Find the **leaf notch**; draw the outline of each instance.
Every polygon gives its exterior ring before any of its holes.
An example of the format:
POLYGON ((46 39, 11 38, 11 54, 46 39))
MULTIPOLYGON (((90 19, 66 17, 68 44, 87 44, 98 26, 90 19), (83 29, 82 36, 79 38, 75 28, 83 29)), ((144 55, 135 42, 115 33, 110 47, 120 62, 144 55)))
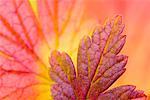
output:
POLYGON ((51 64, 50 72, 50 76, 55 82, 55 84, 51 86, 52 95, 55 100, 62 99, 70 99, 74 100, 76 99, 83 100, 88 99, 93 100, 101 98, 121 98, 119 99, 126 98, 130 99, 134 98, 145 97, 147 96, 142 92, 138 92, 135 88, 134 86, 130 85, 122 86, 106 91, 125 71, 125 66, 127 62, 128 57, 124 55, 120 55, 118 54, 121 50, 125 43, 126 36, 120 34, 122 33, 124 28, 124 24, 122 24, 122 20, 121 16, 116 15, 118 16, 116 16, 110 20, 106 21, 106 24, 98 29, 94 31, 91 38, 87 36, 83 37, 80 42, 78 50, 77 63, 77 72, 76 72, 72 61, 68 54, 64 53, 65 52, 61 53, 57 51, 53 51, 50 58, 50 66, 51 64), (120 92, 120 95, 116 94, 120 92))

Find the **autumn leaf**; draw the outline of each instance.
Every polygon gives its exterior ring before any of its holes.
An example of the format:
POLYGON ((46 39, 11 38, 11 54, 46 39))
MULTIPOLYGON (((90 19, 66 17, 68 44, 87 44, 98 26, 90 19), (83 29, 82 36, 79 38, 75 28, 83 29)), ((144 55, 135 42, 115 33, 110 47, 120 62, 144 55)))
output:
POLYGON ((46 48, 48 48, 48 46, 44 39, 43 33, 42 35, 41 33, 41 29, 35 16, 28 0, 0 0, 0 100, 25 100, 28 96, 28 100, 34 100, 45 93, 46 92, 50 93, 49 92, 49 85, 48 68, 39 54, 40 50, 39 51, 40 46, 42 46, 46 48))
POLYGON ((82 28, 84 20, 83 19, 83 2, 82 0, 37 0, 38 6, 38 12, 39 22, 41 23, 42 29, 43 32, 51 48, 62 49, 62 48, 69 49, 70 51, 70 46, 66 45, 62 44, 64 43, 67 43, 74 39, 71 38, 75 38, 78 33, 79 33, 78 30, 79 32, 81 27, 82 28), (64 37, 68 36, 67 37, 67 38, 64 37), (82 6, 78 6, 81 5, 82 5, 82 6), (69 34, 71 35, 68 35, 69 34))
MULTIPOLYGON (((26 100, 27 96, 29 100, 35 100, 51 99, 50 94, 49 96, 50 91, 50 87, 51 81, 48 74, 48 68, 50 67, 49 60, 50 50, 57 48, 61 48, 64 43, 65 37, 69 34, 73 33, 73 35, 69 35, 71 38, 65 42, 72 41, 77 34, 81 27, 83 22, 82 17, 82 11, 78 5, 81 5, 80 0, 71 0, 73 1, 67 0, 58 1, 52 0, 0 0, 0 100, 26 100), (34 1, 36 8, 33 10, 32 6, 30 1, 34 1)), ((66 47, 71 48, 72 44, 71 46, 67 46, 62 49, 66 49, 66 47)))
POLYGON ((63 100, 77 100, 75 99, 83 100, 87 99, 94 100, 98 99, 99 100, 115 100, 122 99, 120 100, 134 99, 139 98, 145 100, 146 96, 143 91, 139 90, 135 90, 135 86, 131 85, 125 85, 121 86, 108 90, 107 89, 124 73, 126 69, 125 66, 127 62, 128 57, 124 55, 119 54, 122 48, 125 43, 125 40, 126 36, 121 34, 124 28, 124 24, 122 24, 122 18, 119 16, 117 16, 112 19, 107 21, 105 25, 94 31, 91 38, 87 36, 83 37, 79 45, 77 59, 77 69, 75 69, 75 67, 69 55, 64 52, 61 53, 57 51, 53 51, 50 58, 50 64, 51 66, 50 71, 50 75, 51 79, 55 82, 51 87, 51 89, 52 95, 55 100, 65 99, 63 100))
MULTIPOLYGON (((0 100, 24 100, 28 99, 29 100, 45 100, 50 99, 50 87, 51 81, 48 74, 48 67, 50 67, 48 60, 51 49, 58 48, 68 49, 67 50, 72 53, 72 47, 73 41, 75 43, 80 39, 76 37, 81 37, 84 33, 81 32, 84 30, 82 26, 84 18, 82 15, 83 12, 81 8, 81 0, 59 0, 61 1, 55 0, 36 0, 38 9, 35 15, 33 11, 29 0, 0 0, 0 100), (71 46, 64 44, 69 42, 67 41, 71 42, 71 46), (74 40, 75 37, 78 39, 74 40), (65 37, 69 37, 69 39, 65 37), (77 34, 81 33, 83 34, 77 34)), ((63 66, 70 66, 70 69, 63 68, 73 74, 68 77, 74 85, 80 85, 79 81, 83 78, 82 74, 77 80, 77 74, 72 63, 67 61, 63 66)), ((79 95, 85 95, 84 88, 80 88, 77 92, 79 91, 79 95)), ((61 85, 58 86, 56 85, 54 92, 58 89, 61 85)), ((140 92, 134 92, 136 98, 138 93, 140 92)), ((110 93, 106 92, 103 97, 110 93)), ((87 26, 91 26, 88 23, 87 26)), ((84 28, 88 29, 90 28, 84 27, 84 28)), ((119 52, 119 49, 115 52, 119 52)), ((87 83, 85 81, 82 83, 87 83)), ((115 50, 111 50, 112 52, 115 50)))

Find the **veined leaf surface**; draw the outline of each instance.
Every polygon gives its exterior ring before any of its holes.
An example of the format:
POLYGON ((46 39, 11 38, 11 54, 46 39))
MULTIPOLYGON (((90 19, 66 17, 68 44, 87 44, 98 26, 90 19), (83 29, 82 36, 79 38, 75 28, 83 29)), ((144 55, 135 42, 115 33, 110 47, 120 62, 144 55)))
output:
POLYGON ((103 100, 120 99, 122 100, 139 98, 144 99, 146 99, 146 96, 143 91, 135 90, 135 86, 131 85, 127 85, 121 86, 110 90, 106 90, 125 72, 125 66, 127 62, 127 56, 119 54, 120 51, 125 43, 125 40, 126 36, 121 34, 123 30, 124 26, 124 24, 122 24, 122 18, 119 16, 117 16, 112 19, 107 21, 105 25, 94 31, 91 38, 87 36, 83 37, 80 42, 78 50, 77 65, 77 71, 75 71, 75 68, 73 63, 71 59, 68 54, 64 53, 65 52, 61 53, 57 51, 53 51, 51 55, 50 62, 51 66, 50 71, 50 76, 55 82, 56 83, 52 85, 51 89, 52 95, 55 100, 65 99, 66 100, 77 100, 75 99, 83 100, 87 99, 94 100, 103 100))

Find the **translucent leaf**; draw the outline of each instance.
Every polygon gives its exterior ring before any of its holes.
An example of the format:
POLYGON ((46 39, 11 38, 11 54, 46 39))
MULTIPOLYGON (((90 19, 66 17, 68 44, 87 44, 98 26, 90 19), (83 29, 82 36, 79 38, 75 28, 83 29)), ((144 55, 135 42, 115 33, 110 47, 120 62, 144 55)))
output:
POLYGON ((93 100, 100 99, 100 100, 104 98, 106 100, 106 98, 113 99, 122 99, 120 100, 129 99, 133 99, 137 98, 146 97, 143 92, 135 90, 135 87, 131 85, 123 86, 115 88, 111 90, 107 90, 125 71, 125 66, 127 62, 127 56, 118 54, 121 50, 125 42, 125 40, 126 36, 121 34, 123 30, 124 26, 122 23, 122 19, 120 16, 116 16, 112 19, 107 21, 105 25, 94 31, 91 38, 87 36, 84 37, 79 44, 77 62, 77 70, 75 73, 75 69, 70 57, 65 53, 61 53, 57 51, 52 52, 50 59, 51 68, 50 69, 50 77, 56 82, 52 85, 51 89, 52 95, 55 100, 64 99, 68 100, 73 99, 71 100, 79 99, 83 100, 88 99, 93 100))
MULTIPOLYGON (((80 26, 81 14, 79 17, 79 9, 81 13, 81 10, 77 5, 81 4, 80 1, 78 2, 75 0, 71 1, 69 0, 65 1, 61 1, 45 0, 36 0, 37 5, 38 9, 38 14, 35 15, 30 4, 29 0, 4 0, 0 0, 0 99, 11 99, 16 100, 20 99, 22 100, 28 98, 28 100, 41 99, 50 99, 49 91, 50 85, 50 81, 48 73, 48 67, 50 67, 49 63, 49 59, 50 47, 55 46, 52 44, 48 45, 47 41, 54 39, 52 36, 48 36, 44 34, 49 34, 60 35, 64 33, 68 36, 69 31, 73 29, 73 32, 78 31, 75 27, 80 26), (53 18, 49 20, 49 16, 45 15, 47 12, 51 11, 53 18), (50 10, 42 8, 49 8, 50 5, 50 10), (40 16, 34 16, 38 15, 40 16)), ((54 38, 57 39, 59 38, 54 38)), ((71 76, 70 77, 72 80, 71 76)))
MULTIPOLYGON (((39 20, 41 24, 42 28, 42 30, 49 44, 52 48, 55 48, 63 47, 69 50, 70 46, 66 45, 64 45, 64 43, 68 43, 69 40, 69 42, 79 33, 77 32, 81 30, 80 29, 83 23, 83 5, 84 7, 83 2, 82 0, 37 0, 38 2, 38 14, 39 20), (68 36, 67 37, 67 38, 64 37, 68 36), (69 34, 71 35, 68 35, 69 34)), ((59 48, 61 49, 63 48, 59 48)))
POLYGON ((39 55, 40 53, 40 45, 44 43, 45 48, 48 48, 41 33, 41 30, 32 10, 28 0, 0 0, 0 100, 23 100, 27 98, 27 96, 29 100, 32 100, 43 94, 38 91, 49 91, 49 89, 47 89, 43 88, 44 86, 48 88, 49 88, 49 80, 47 67, 39 55), (42 86, 43 89, 41 89, 42 86))

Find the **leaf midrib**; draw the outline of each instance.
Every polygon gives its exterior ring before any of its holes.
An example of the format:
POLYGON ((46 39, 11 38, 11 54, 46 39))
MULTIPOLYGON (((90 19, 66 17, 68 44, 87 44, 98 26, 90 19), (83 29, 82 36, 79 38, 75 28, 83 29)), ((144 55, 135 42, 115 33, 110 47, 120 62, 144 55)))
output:
MULTIPOLYGON (((95 72, 94 70, 94 75, 91 80, 90 85, 89 89, 88 87, 88 93, 87 91, 86 98, 90 97, 89 96, 89 92, 91 87, 93 83, 93 81, 96 76, 96 74, 98 70, 98 65, 101 65, 103 60, 103 53, 106 52, 108 46, 111 40, 109 39, 111 39, 112 31, 111 29, 110 35, 109 33, 107 40, 106 39, 106 43, 103 50, 102 51, 101 55, 100 56, 99 62, 97 66, 95 72)), ((112 28, 113 30, 114 25, 114 23, 112 28)), ((99 34, 101 35, 102 32, 99 34)), ((102 31, 104 31, 104 27, 103 30, 102 31)), ((102 36, 100 36, 100 37, 101 37, 102 36)), ((100 39, 100 41, 101 41, 101 40, 100 39)), ((101 44, 100 43, 100 45, 101 45, 101 44)))

